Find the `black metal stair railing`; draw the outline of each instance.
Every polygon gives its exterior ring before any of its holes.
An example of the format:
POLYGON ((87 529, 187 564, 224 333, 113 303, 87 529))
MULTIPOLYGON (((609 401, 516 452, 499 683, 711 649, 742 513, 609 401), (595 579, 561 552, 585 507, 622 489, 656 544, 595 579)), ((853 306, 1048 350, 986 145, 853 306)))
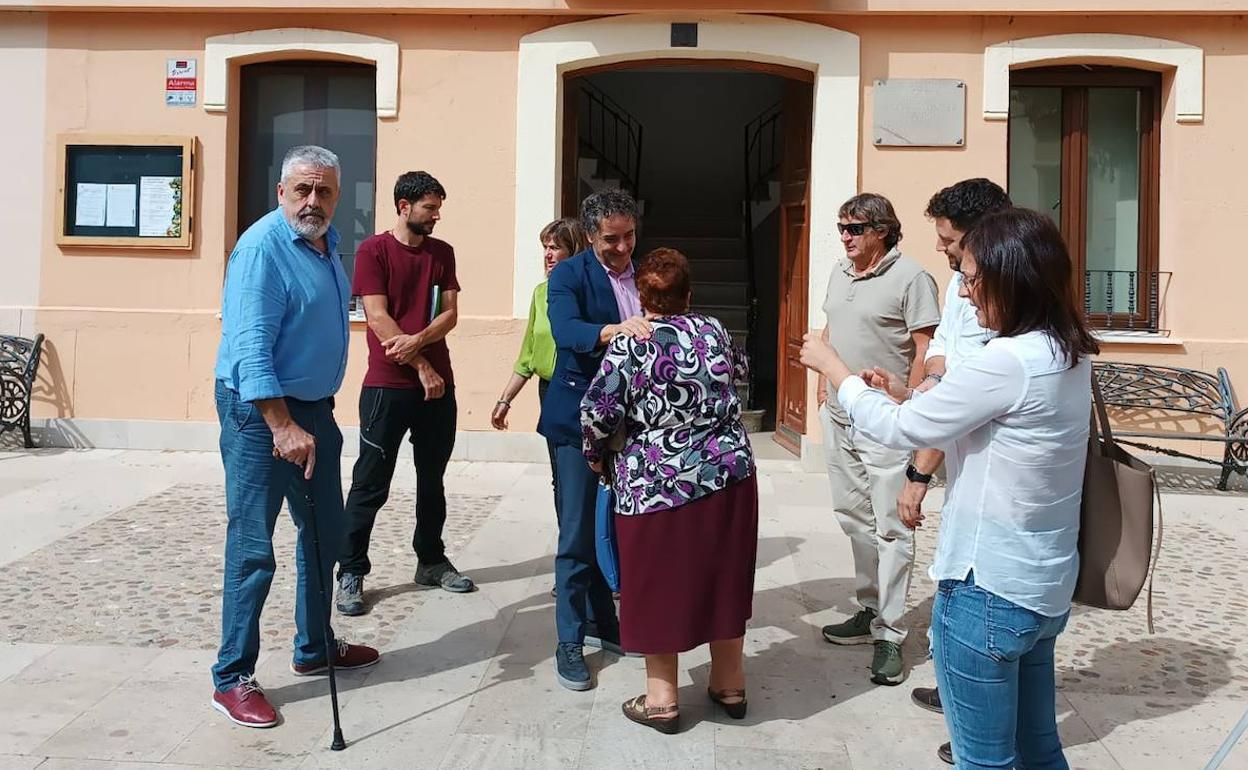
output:
POLYGON ((587 151, 619 178, 621 186, 632 194, 635 198, 640 199, 640 178, 644 128, 636 118, 600 89, 584 81, 581 85, 583 130, 579 132, 579 143, 582 149, 587 151))
POLYGON ((1083 308, 1090 325, 1099 330, 1152 332, 1157 333, 1166 331, 1160 326, 1161 300, 1172 276, 1171 272, 1118 270, 1084 270, 1083 308))
POLYGON ((777 102, 766 109, 743 127, 744 194, 742 203, 744 222, 745 253, 747 268, 747 285, 746 353, 751 363, 748 408, 755 409, 758 402, 756 383, 756 354, 758 347, 758 328, 759 302, 756 290, 756 259, 754 238, 753 203, 765 198, 769 184, 780 169, 782 145, 782 104, 777 102))

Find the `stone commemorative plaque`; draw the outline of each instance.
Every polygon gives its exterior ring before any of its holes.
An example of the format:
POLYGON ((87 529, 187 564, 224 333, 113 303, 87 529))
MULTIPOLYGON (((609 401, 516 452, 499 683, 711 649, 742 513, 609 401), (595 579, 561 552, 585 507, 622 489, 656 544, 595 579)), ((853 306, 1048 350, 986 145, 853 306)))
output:
POLYGON ((963 146, 965 141, 966 88, 964 81, 955 79, 888 79, 874 81, 873 96, 873 143, 877 146, 963 146))

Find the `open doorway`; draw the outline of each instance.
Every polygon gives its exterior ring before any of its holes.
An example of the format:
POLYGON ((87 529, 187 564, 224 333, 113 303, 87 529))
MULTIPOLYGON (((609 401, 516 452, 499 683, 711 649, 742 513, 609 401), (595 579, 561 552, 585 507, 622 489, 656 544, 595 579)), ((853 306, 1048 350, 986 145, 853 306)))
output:
POLYGON ((741 61, 693 61, 685 59, 632 62, 576 71, 564 77, 563 214, 573 215, 584 196, 602 187, 622 186, 637 196, 643 211, 637 256, 662 245, 678 249, 689 257, 693 273, 693 309, 718 318, 751 359, 751 381, 737 384, 751 432, 774 431, 777 442, 797 453, 805 429, 806 375, 796 358, 807 326, 808 260, 808 186, 811 133, 812 75, 807 71, 741 61))

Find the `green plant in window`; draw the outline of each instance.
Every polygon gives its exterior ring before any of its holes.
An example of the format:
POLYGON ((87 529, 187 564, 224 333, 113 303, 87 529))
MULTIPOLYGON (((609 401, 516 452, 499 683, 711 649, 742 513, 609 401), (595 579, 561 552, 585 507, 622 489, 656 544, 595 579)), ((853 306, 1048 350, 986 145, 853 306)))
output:
POLYGON ((167 236, 172 237, 180 237, 182 233, 182 204, 183 200, 182 191, 182 181, 181 177, 174 177, 169 183, 174 200, 171 222, 167 230, 167 236))

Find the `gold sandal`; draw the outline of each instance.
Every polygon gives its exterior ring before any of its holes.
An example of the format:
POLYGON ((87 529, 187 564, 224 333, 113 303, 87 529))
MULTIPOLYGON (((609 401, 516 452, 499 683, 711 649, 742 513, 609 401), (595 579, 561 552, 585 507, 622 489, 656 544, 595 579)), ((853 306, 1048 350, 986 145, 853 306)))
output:
POLYGON ((654 707, 648 707, 645 702, 647 697, 643 694, 624 702, 622 706, 623 714, 632 721, 652 728, 664 734, 675 734, 679 731, 680 723, 678 704, 654 707))
POLYGON ((742 719, 746 716, 747 708, 746 693, 744 689, 737 690, 733 689, 728 689, 717 692, 708 687, 707 693, 711 700, 721 706, 731 719, 742 719), (733 702, 726 702, 730 698, 740 698, 741 700, 733 702))

